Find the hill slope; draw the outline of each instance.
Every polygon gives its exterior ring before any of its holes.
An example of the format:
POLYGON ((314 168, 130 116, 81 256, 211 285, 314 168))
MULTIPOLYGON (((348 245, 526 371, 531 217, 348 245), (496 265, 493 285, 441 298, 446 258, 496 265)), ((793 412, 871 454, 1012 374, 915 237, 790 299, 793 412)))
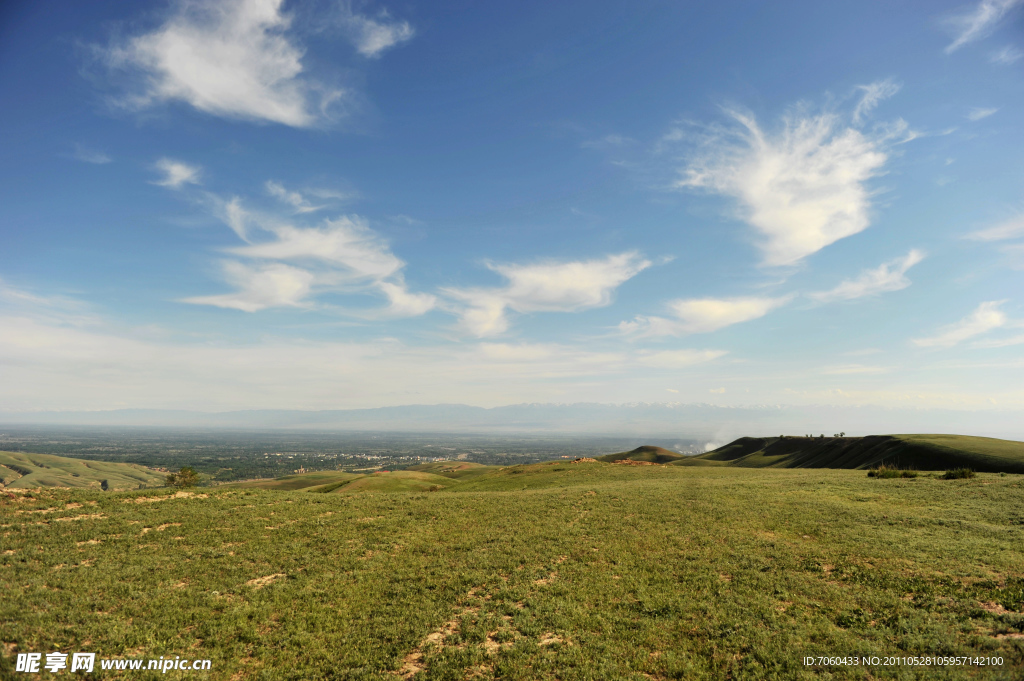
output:
POLYGON ((119 490, 137 489, 141 486, 162 486, 165 482, 165 473, 134 464, 95 461, 41 454, 0 452, 0 486, 16 488, 62 487, 119 490))
POLYGON ((744 467, 865 469, 885 465, 922 470, 942 470, 964 467, 981 472, 1024 473, 1024 442, 970 436, 916 434, 821 438, 791 437, 741 438, 720 448, 692 459, 698 461, 744 467))
POLYGON ((640 446, 633 450, 627 452, 623 452, 597 457, 597 461, 612 463, 625 460, 636 461, 640 461, 663 464, 683 459, 683 455, 671 451, 661 447, 653 446, 640 446))

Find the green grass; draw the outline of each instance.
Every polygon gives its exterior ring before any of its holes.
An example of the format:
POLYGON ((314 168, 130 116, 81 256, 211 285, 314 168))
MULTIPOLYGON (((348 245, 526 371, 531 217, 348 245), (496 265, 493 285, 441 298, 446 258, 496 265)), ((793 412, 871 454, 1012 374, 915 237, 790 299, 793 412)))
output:
MULTIPOLYGON (((13 655, 20 651, 95 651, 102 657, 178 655, 213 659, 212 672, 188 674, 191 679, 395 679, 398 670, 422 669, 415 679, 799 679, 826 678, 1017 679, 1024 664, 1024 477, 986 474, 952 483, 935 478, 869 480, 862 471, 553 463, 493 469, 459 481, 427 471, 391 478, 450 485, 438 491, 385 493, 366 487, 361 494, 231 488, 115 493, 62 489, 0 495, 0 634, 4 648, 0 676, 13 675, 13 655), (1002 668, 804 668, 800 658, 810 655, 996 655, 1005 658, 1002 668)), ((357 479, 346 486, 389 479, 382 474, 357 479)), ((131 679, 158 678, 150 672, 133 672, 131 679)))
POLYGON ((156 471, 134 464, 104 462, 42 454, 21 453, 0 451, 0 485, 16 489, 27 489, 41 487, 93 488, 100 489, 105 482, 109 490, 139 489, 140 485, 150 487, 164 485, 166 473, 156 471))
POLYGON ((332 484, 344 484, 364 476, 358 474, 335 471, 320 471, 290 475, 268 480, 253 480, 227 484, 223 487, 234 488, 244 488, 286 490, 295 490, 320 487, 332 484))

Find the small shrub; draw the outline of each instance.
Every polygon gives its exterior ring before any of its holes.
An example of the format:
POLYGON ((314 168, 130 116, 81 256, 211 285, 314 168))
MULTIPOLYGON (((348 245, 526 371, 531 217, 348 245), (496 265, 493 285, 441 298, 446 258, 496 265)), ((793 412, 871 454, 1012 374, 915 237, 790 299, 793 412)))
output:
POLYGON ((976 477, 976 473, 972 470, 968 468, 958 468, 947 471, 942 477, 942 479, 950 480, 951 479, 963 479, 976 477))
POLYGON ((195 469, 189 466, 184 466, 178 472, 169 474, 166 478, 166 485, 181 488, 187 488, 195 486, 199 481, 199 474, 195 469))
POLYGON ((912 470, 900 469, 893 467, 887 466, 883 464, 877 468, 868 471, 868 477, 885 478, 914 478, 918 477, 918 472, 912 470))

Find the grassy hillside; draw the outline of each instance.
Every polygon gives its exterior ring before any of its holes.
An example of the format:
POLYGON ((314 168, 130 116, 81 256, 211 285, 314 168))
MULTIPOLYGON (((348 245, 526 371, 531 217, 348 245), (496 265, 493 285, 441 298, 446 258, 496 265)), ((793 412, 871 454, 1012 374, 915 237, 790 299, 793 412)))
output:
POLYGON ((599 461, 611 463, 624 460, 639 461, 662 464, 683 459, 683 455, 677 453, 661 447, 645 445, 630 451, 606 455, 596 458, 599 461))
POLYGON ((817 468, 862 469, 886 465, 919 470, 943 470, 963 467, 984 472, 1024 473, 1024 442, 958 435, 886 435, 882 436, 816 438, 794 437, 741 438, 709 453, 692 458, 693 461, 705 461, 741 467, 817 468))
POLYGON ((113 490, 137 489, 141 486, 163 486, 167 474, 133 464, 103 462, 41 454, 6 452, 0 451, 0 484, 10 488, 25 489, 41 487, 102 488, 113 490))
POLYGON ((364 476, 357 474, 336 471, 317 471, 319 472, 300 473, 267 480, 251 480, 228 484, 223 487, 236 488, 245 488, 275 490, 296 490, 312 488, 337 483, 346 483, 364 476))
MULTIPOLYGON (((12 676, 16 652, 95 651, 101 656, 210 658, 212 671, 188 673, 194 679, 609 679, 1018 679, 1024 666, 1024 477, 983 473, 969 480, 867 478, 863 471, 554 463, 492 469, 460 482, 429 471, 410 471, 453 483, 435 492, 343 494, 221 487, 174 493, 169 490, 116 493, 67 489, 0 495, 0 594, 0 677, 12 676), (804 666, 803 656, 998 656, 1000 667, 804 666)), ((152 672, 132 672, 132 679, 165 678, 152 672)), ((347 483, 388 479, 385 473, 347 483)))

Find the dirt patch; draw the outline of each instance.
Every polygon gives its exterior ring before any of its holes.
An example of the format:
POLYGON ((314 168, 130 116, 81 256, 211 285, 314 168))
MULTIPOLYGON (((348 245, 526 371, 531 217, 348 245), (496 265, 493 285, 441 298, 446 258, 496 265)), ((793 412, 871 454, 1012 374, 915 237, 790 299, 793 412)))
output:
POLYGON ((997 603, 993 602, 984 602, 979 605, 984 610, 992 614, 1002 615, 1012 611, 1007 610, 1001 605, 997 603))
POLYGON ((95 539, 91 539, 89 540, 82 541, 75 543, 79 546, 88 545, 93 545, 101 543, 101 540, 95 539))
POLYGON ((598 462, 597 459, 588 457, 581 457, 573 460, 569 463, 577 464, 578 463, 583 463, 598 462))
POLYGON ((554 571, 548 575, 548 577, 538 579, 534 581, 534 584, 540 586, 544 586, 548 585, 554 581, 558 575, 558 571, 554 571))
POLYGON ((247 581, 246 584, 256 589, 262 588, 281 578, 287 576, 283 573, 276 573, 274 574, 257 578, 247 581))
POLYGON ((613 462, 616 464, 622 465, 637 466, 644 466, 661 465, 654 462, 644 461, 640 461, 628 459, 623 459, 613 462))
POLYGON ((564 639, 561 637, 552 633, 547 633, 542 635, 538 643, 541 646, 545 646, 564 643, 564 639))
POLYGON ((101 514, 85 514, 72 517, 55 518, 54 520, 57 522, 68 521, 75 521, 89 519, 98 519, 106 517, 101 514))
POLYGON ((1008 633, 1004 634, 1000 634, 994 637, 999 640, 1024 640, 1024 633, 1008 633))

